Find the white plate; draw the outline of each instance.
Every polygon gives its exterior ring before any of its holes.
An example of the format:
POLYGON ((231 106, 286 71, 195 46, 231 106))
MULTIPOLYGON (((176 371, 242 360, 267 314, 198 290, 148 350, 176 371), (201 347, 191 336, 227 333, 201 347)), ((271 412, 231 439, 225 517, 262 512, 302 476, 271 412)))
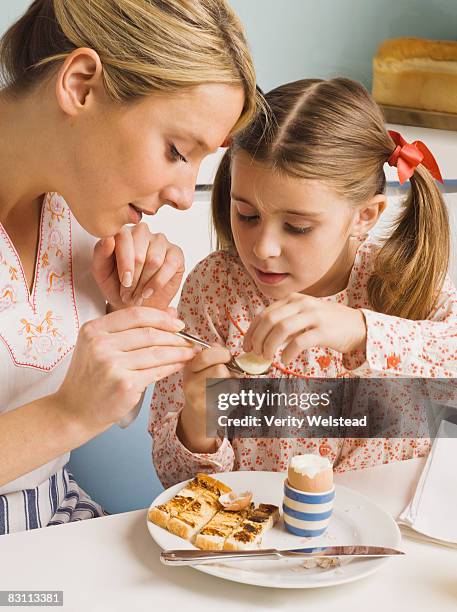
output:
MULTIPOLYGON (((262 547, 266 548, 289 549, 313 546, 350 545, 368 545, 398 548, 401 538, 399 528, 390 516, 367 498, 355 491, 343 486, 336 485, 336 495, 332 518, 328 530, 324 535, 314 538, 307 538, 295 536, 286 531, 281 518, 277 525, 266 533, 262 542, 262 547)), ((344 560, 342 567, 330 569, 304 569, 302 560, 295 559, 260 561, 241 561, 226 563, 202 564, 193 566, 196 570, 226 579, 253 585, 281 588, 312 588, 342 584, 360 579, 376 571, 389 558, 344 560)), ((284 473, 239 471, 213 475, 237 492, 251 490, 254 495, 253 502, 274 504, 282 508, 284 473)), ((148 521, 147 523, 149 531, 153 539, 163 550, 195 548, 191 543, 148 521)), ((159 495, 150 506, 166 503, 187 483, 183 482, 171 487, 159 495)))

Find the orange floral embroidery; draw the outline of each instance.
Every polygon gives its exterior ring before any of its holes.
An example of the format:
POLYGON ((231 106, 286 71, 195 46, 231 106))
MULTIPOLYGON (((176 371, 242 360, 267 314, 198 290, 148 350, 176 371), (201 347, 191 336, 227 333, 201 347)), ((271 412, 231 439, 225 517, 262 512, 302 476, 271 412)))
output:
POLYGON ((41 261, 42 267, 44 268, 48 266, 49 265, 49 261, 48 252, 46 251, 43 255, 41 261))
MULTIPOLYGON (((20 321, 23 326, 18 333, 22 334, 26 332, 27 352, 32 355, 33 359, 37 360, 37 354, 47 353, 53 349, 56 343, 60 345, 64 337, 60 330, 56 327, 55 323, 58 318, 54 316, 52 311, 48 310, 43 320, 39 324, 35 324, 24 318, 20 321)), ((58 346, 57 351, 61 352, 63 346, 58 346)))
POLYGON ((58 274, 54 272, 50 272, 48 279, 48 286, 46 290, 48 294, 52 291, 63 291, 64 287, 64 281, 65 273, 58 274))
POLYGON ((10 279, 13 280, 17 280, 18 278, 17 274, 17 270, 14 266, 10 265, 9 268, 10 279))
POLYGON ((387 357, 387 367, 390 368, 395 368, 401 363, 401 359, 398 355, 394 354, 392 354, 387 357))

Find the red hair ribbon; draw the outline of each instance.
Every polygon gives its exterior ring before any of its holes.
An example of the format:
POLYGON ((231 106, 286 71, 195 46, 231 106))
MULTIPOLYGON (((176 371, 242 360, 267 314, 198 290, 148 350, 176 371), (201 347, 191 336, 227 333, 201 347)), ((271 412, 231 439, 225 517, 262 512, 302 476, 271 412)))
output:
POLYGON ((415 141, 409 144, 397 131, 387 131, 397 146, 394 151, 388 159, 388 164, 397 168, 400 185, 406 182, 414 173, 416 167, 421 163, 426 167, 434 178, 443 183, 443 180, 438 165, 433 155, 423 142, 419 141, 415 141))

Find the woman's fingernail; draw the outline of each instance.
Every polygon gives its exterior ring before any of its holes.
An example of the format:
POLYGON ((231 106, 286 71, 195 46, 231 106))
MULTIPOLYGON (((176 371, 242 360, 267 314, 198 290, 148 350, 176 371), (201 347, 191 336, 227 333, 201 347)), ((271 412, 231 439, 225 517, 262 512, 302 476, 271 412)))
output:
POLYGON ((149 288, 144 290, 143 289, 142 296, 144 299, 148 299, 153 295, 154 291, 153 289, 149 288))
POLYGON ((129 271, 128 271, 124 273, 122 277, 122 285, 125 287, 131 287, 133 279, 132 277, 132 273, 129 271))
POLYGON ((177 330, 178 331, 183 330, 185 327, 185 323, 182 321, 178 319, 173 319, 173 324, 176 326, 177 330))

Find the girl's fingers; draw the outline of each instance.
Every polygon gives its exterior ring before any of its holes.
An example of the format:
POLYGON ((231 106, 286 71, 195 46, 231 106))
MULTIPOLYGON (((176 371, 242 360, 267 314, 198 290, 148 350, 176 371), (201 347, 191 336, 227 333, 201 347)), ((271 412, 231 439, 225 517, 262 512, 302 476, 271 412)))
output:
POLYGON ((227 363, 230 361, 231 357, 230 351, 224 347, 213 347, 210 349, 204 349, 195 356, 190 366, 191 371, 195 373, 200 372, 214 366, 227 363))
POLYGON ((166 311, 148 307, 132 307, 116 311, 102 317, 85 325, 90 330, 91 326, 98 327, 102 327, 106 333, 113 333, 122 332, 126 330, 146 327, 159 329, 170 332, 174 332, 182 330, 185 326, 183 322, 170 316, 166 311))
POLYGON ((303 351, 316 346, 322 346, 322 335, 318 328, 313 328, 293 338, 287 345, 283 351, 281 357, 282 363, 286 365, 296 359, 303 351))
POLYGON ((194 352, 192 348, 169 346, 155 346, 122 353, 119 357, 119 362, 124 368, 135 371, 162 367, 190 361, 194 356, 194 352))
POLYGON ((133 237, 130 230, 126 225, 121 230, 115 237, 115 251, 118 274, 121 285, 126 288, 131 288, 133 281, 133 277, 135 265, 135 255, 133 237))
POLYGON ((296 302, 289 303, 283 304, 278 308, 266 311, 260 315, 255 329, 251 337, 251 341, 252 351, 259 355, 264 355, 266 359, 268 356, 263 353, 265 339, 271 331, 273 327, 300 312, 300 305, 296 302))
POLYGON ((114 350, 127 352, 149 347, 162 346, 170 346, 186 348, 192 348, 196 354, 196 345, 185 340, 179 336, 172 332, 165 331, 152 327, 138 327, 140 328, 126 330, 110 335, 110 343, 114 350))
POLYGON ((290 316, 279 321, 273 327, 267 334, 264 340, 261 354, 267 359, 272 359, 279 348, 289 342, 294 338, 308 329, 312 329, 315 325, 313 318, 309 315, 299 314, 290 316))
MULTIPOLYGON (((144 266, 149 245, 150 232, 148 226, 144 223, 140 223, 131 230, 131 233, 133 242, 134 258, 134 266, 132 283, 129 289, 121 287, 120 296, 124 304, 134 303, 133 296, 136 290, 137 285, 143 271, 144 266)), ((142 305, 139 303, 135 303, 135 305, 142 305)))
POLYGON ((285 306, 291 301, 287 298, 273 303, 255 317, 251 323, 244 337, 243 346, 244 351, 248 352, 253 350, 252 343, 252 338, 258 326, 262 321, 264 317, 269 316, 269 314, 285 306))

